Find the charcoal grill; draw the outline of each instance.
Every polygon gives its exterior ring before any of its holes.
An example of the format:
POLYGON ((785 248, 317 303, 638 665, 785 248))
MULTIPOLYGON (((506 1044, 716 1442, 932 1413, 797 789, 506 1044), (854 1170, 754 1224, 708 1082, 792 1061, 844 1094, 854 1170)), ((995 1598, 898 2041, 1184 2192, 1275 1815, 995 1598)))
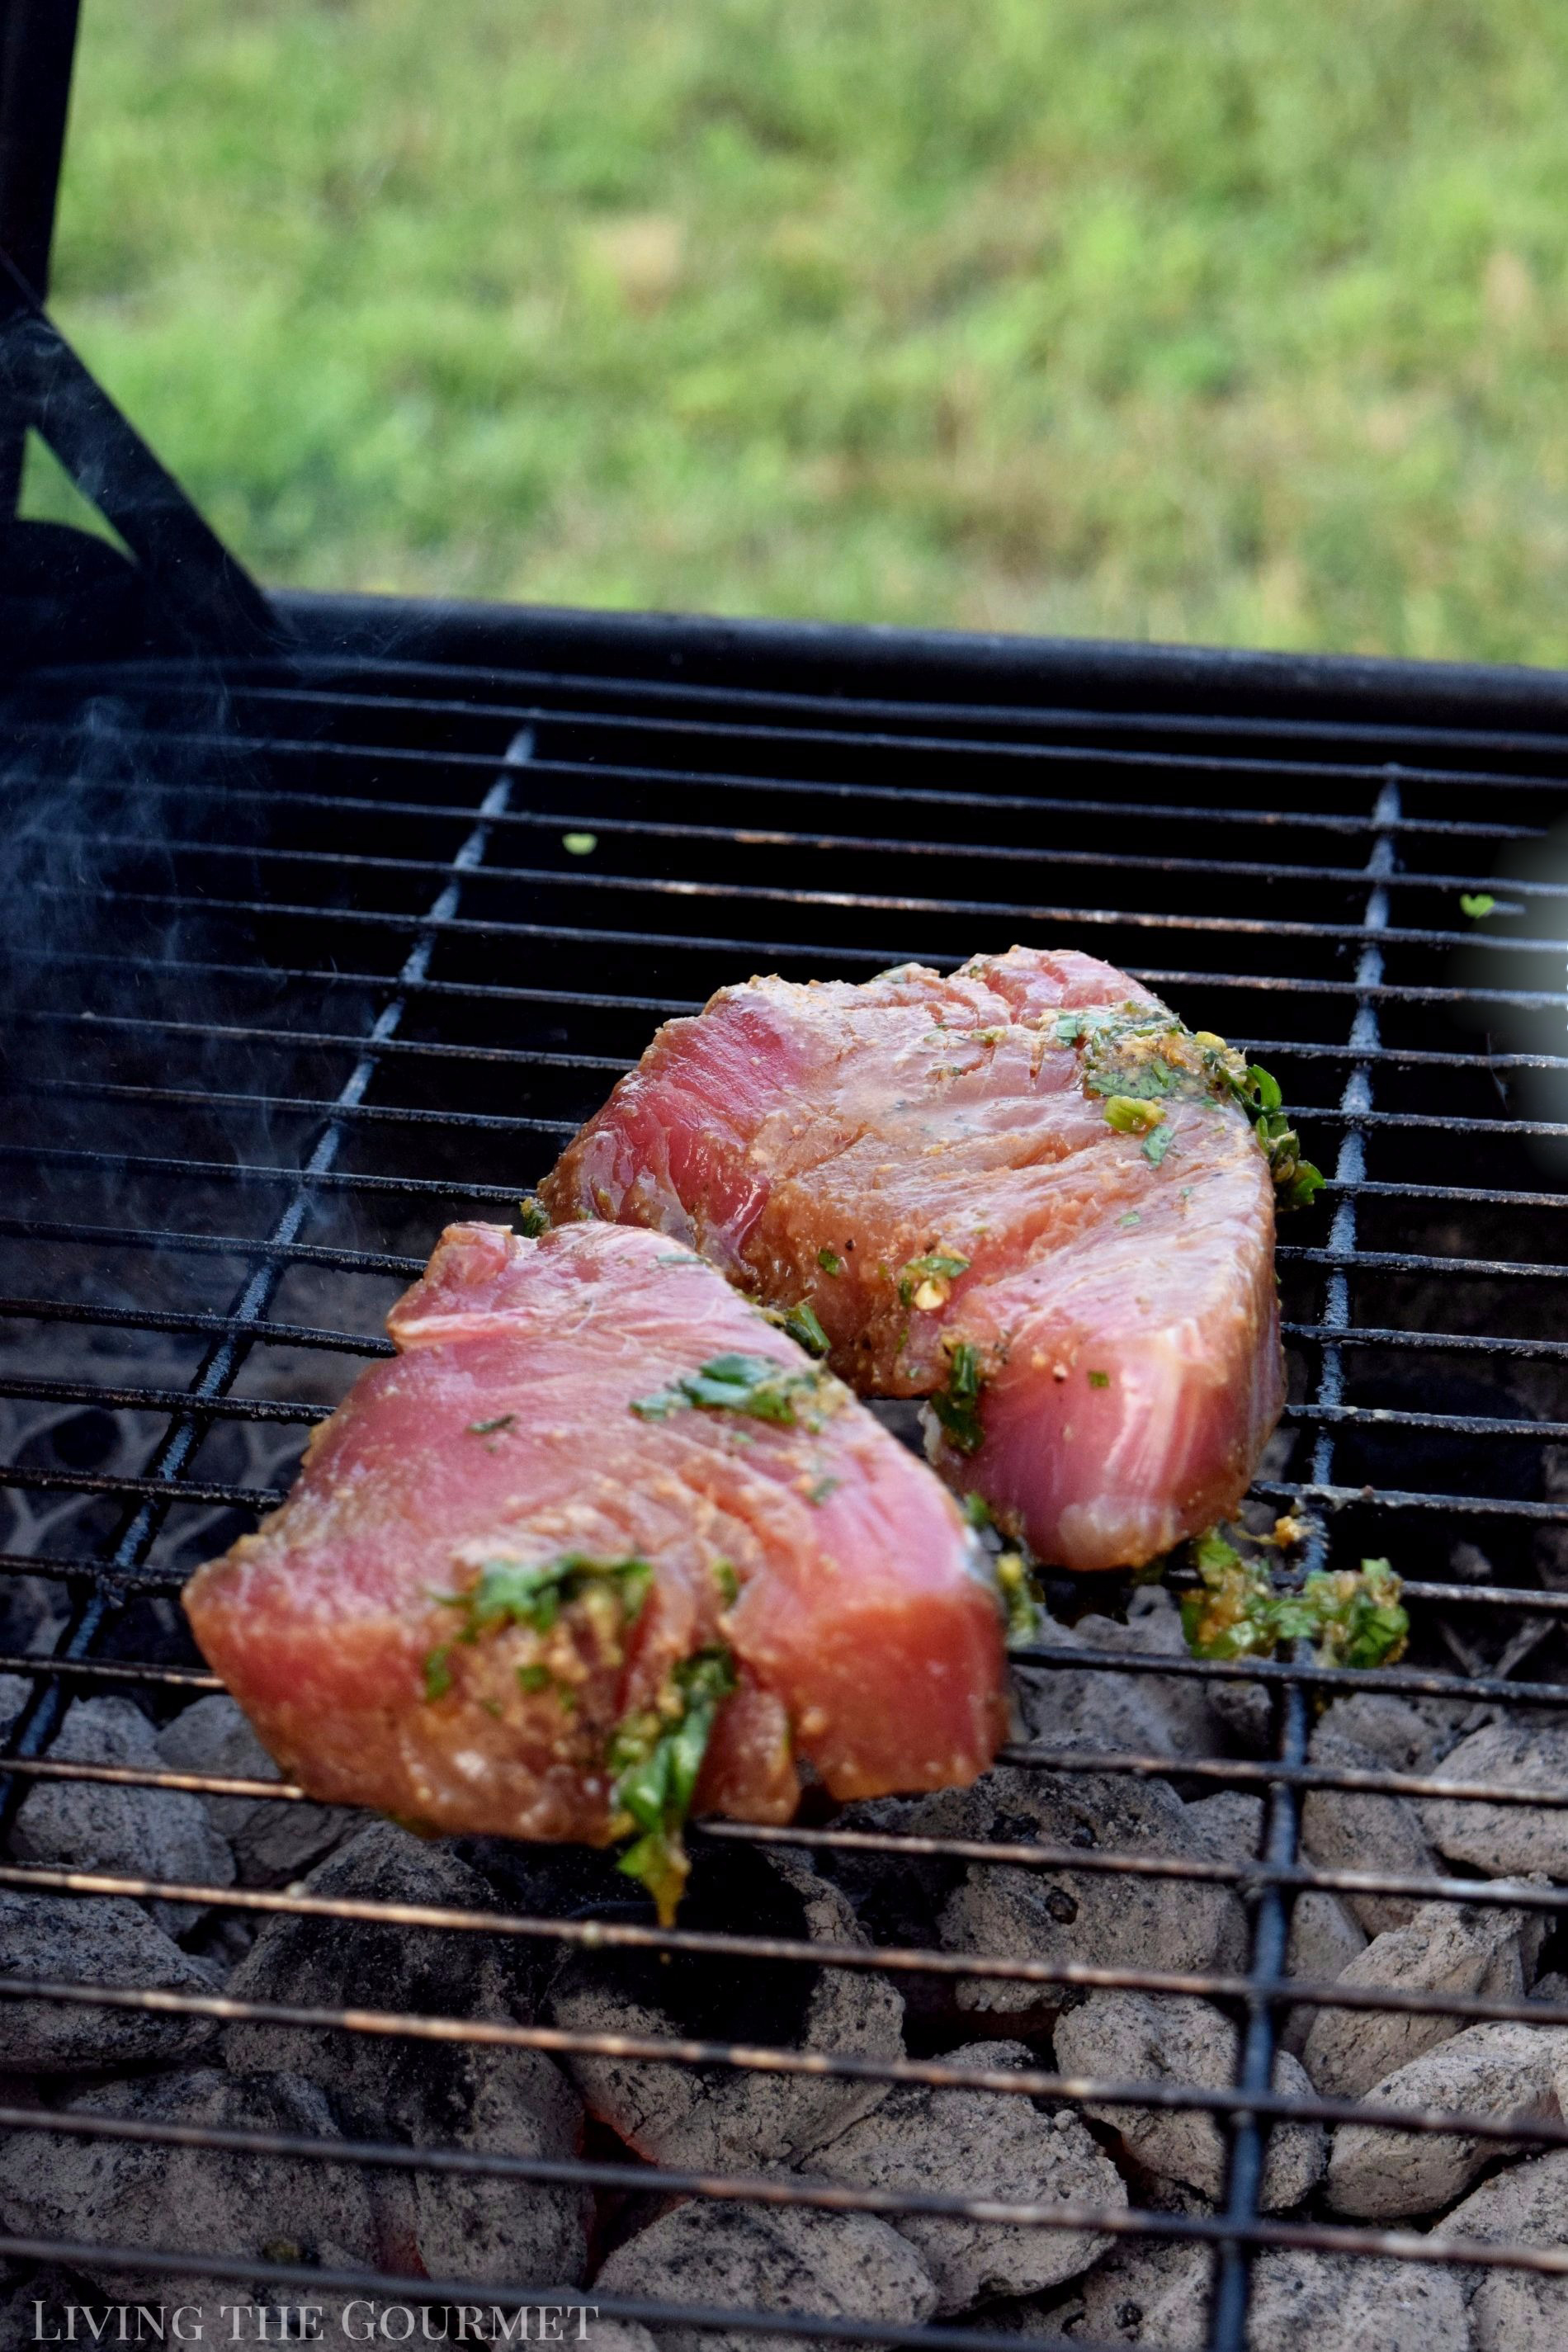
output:
MULTIPOLYGON (((8 909, 0 1396, 16 1436, 0 1599, 26 1699, 4 1745, 10 1817, 33 1787, 74 1779, 297 1803, 300 1792, 262 1780, 62 1760, 50 1748, 72 1696, 130 1689, 158 1717, 216 1684, 184 1643, 172 1601, 188 1570, 275 1501, 302 1437, 384 1342, 380 1317, 452 1215, 503 1218, 660 1020, 752 969, 859 977, 910 956, 941 963, 1020 940, 1089 946, 1272 1065, 1330 1181, 1279 1251, 1293 1398, 1262 1502, 1312 1515, 1311 1561, 1386 1553, 1405 1573, 1416 1633, 1409 1664, 1353 1675, 1300 1656, 1243 1665, 1032 1648, 1034 1664, 1261 1688, 1272 1710, 1271 1752, 1197 1760, 1022 1747, 1012 1761, 1262 1792, 1264 1840, 1247 1865, 805 1828, 704 1827, 709 1851, 767 1845, 1211 1879, 1243 1892, 1251 1925, 1246 1968, 1197 1973, 805 1944, 779 1935, 336 1902, 292 1887, 226 1889, 5 1861, 0 1887, 197 1902, 223 1915, 363 1917, 573 1950, 891 1970, 902 1984, 973 1977, 1208 1995, 1245 2021, 1234 2084, 1121 2086, 1140 2104, 1214 2113, 1229 2147, 1224 2200, 1215 2215, 1010 2204, 652 2168, 606 2152, 574 2160, 168 2126, 166 2141, 320 2161, 879 2213, 935 2212, 1212 2245, 1212 2352, 1239 2352, 1258 2253, 1279 2247, 1563 2275, 1568 2252, 1265 2215, 1258 2199, 1267 2127, 1287 2114, 1435 2130, 1445 2118, 1269 2090, 1279 2021, 1292 2004, 1568 2024, 1568 2006, 1283 1982, 1289 1906, 1308 1887, 1532 1907, 1558 1935, 1568 1892, 1315 1867, 1300 1854, 1300 1808, 1313 1788, 1520 1801, 1521 1790, 1311 1764, 1307 1743, 1317 1702, 1355 1688, 1534 1710, 1563 1708, 1568 1340, 1559 1335, 1568 1220, 1547 1088, 1568 1066, 1559 881, 1497 881, 1564 814, 1568 680, 1551 675, 259 593, 218 544, 37 310, 65 86, 59 9, 13 10, 0 62, 0 240, 7 248, 0 459, 14 494, 22 431, 41 428, 117 528, 131 559, 18 524, 6 548, 4 790, 21 891, 8 909)), ((292 2022, 303 2032, 604 2053, 605 2036, 429 2015, 268 2010, 213 1996, 17 1979, 0 1996, 292 2022)), ((605 2317, 949 2352, 1013 2352, 1017 2335, 593 2296, 605 2317)), ((259 2260, 2 2238, 3 2258, 409 2298, 411 2281, 259 2260)), ((679 2065, 973 2083, 943 2062, 789 2049, 756 2041, 653 2040, 629 2052, 679 2065)), ((160 2136, 13 2097, 0 2105, 6 2133, 160 2136)), ((1463 2128, 1503 2156, 1568 2146, 1563 2121, 1471 2116, 1463 2128)), ((526 2309, 552 2282, 419 2281, 430 2301, 526 2309)), ((1077 2111, 1107 2090, 1041 2067, 981 2081, 1077 2111)))

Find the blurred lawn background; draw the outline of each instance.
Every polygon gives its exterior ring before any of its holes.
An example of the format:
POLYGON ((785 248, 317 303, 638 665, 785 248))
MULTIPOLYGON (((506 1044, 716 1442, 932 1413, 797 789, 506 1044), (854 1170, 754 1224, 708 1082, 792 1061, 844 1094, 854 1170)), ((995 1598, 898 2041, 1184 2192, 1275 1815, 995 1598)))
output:
POLYGON ((85 0, 53 303, 90 362, 253 567, 273 583, 1550 663, 1568 655, 1568 9, 1554 0, 85 0))

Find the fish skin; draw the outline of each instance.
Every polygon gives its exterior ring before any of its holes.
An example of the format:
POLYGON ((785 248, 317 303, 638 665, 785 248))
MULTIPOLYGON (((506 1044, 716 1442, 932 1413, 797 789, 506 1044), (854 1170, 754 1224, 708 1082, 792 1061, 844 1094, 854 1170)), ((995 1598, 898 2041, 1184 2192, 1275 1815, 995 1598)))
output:
POLYGON ((1003 1640, 994 1591, 971 1534, 946 1492, 830 1375, 822 1374, 818 1430, 688 1408, 645 1419, 630 1406, 729 1350, 813 1374, 805 1354, 699 1258, 654 1234, 595 1223, 527 1240, 499 1226, 448 1227, 426 1272, 387 1318, 399 1355, 369 1369, 310 1443, 301 1477, 283 1507, 191 1580, 184 1603, 198 1643, 280 1764, 317 1798, 371 1805, 438 1830, 604 1843, 613 1832, 605 1739, 626 1713, 653 1706, 673 1664, 714 1643, 732 1650, 739 1687, 720 1707, 694 1808, 765 1822, 789 1820, 800 1793, 795 1759, 805 1756, 832 1794, 845 1798, 967 1782, 986 1768, 1005 1731, 1003 1640), (519 1685, 517 1665, 538 1659, 541 1636, 510 1624, 455 1643, 460 1616, 438 1596, 475 1579, 488 1552, 540 1562, 565 1552, 650 1561, 655 1576, 633 1624, 595 1628, 582 1606, 563 1608, 551 1664, 575 1678, 575 1711, 519 1685), (452 1688, 432 1701, 425 1694, 426 1660, 447 1646, 452 1688), (728 1602, 713 1569, 731 1561, 740 1592, 728 1602))
POLYGON ((1271 1177, 1242 1108, 1209 1097, 1164 1104, 1171 1147, 1157 1168, 1083 1087, 1079 1051, 1055 1035, 1061 1012, 1160 1003, 1116 968, 1077 951, 1016 948, 943 974, 912 964, 862 984, 756 979, 717 993, 700 1015, 668 1023, 539 1189, 554 1219, 605 1216, 679 1235, 766 1304, 810 1301, 829 1339, 831 1366, 862 1394, 923 1397, 946 1385, 955 1345, 973 1347, 983 1373, 980 1450, 965 1456, 933 1427, 928 1450, 952 1485, 984 1496, 1001 1527, 1047 1562, 1081 1570, 1138 1566, 1235 1509, 1283 1406, 1271 1177), (899 1270, 935 1250, 969 1262, 963 1273, 904 1303, 899 1270))

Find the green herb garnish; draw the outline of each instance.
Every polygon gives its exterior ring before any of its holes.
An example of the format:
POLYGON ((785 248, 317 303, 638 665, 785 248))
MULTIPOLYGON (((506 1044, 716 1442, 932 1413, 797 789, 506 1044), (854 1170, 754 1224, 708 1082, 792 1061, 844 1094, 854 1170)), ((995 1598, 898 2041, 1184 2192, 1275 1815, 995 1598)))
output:
POLYGON ((627 1623, 636 1622, 654 1573, 648 1561, 634 1557, 606 1562, 575 1552, 529 1565, 501 1557, 484 1561, 477 1582, 461 1592, 435 1595, 444 1605, 463 1612, 463 1622, 454 1639, 467 1645, 509 1623, 544 1633, 553 1629, 562 1610, 595 1585, 616 1591, 627 1623))
POLYGON ((1306 1206, 1324 1182, 1321 1171, 1301 1157, 1300 1139, 1287 1122, 1279 1082, 1257 1066, 1251 1066, 1213 1032, 1190 1032, 1163 1007, 1130 1002, 1119 1007, 1095 1008, 1055 1016, 1056 1041, 1082 1047, 1081 1072, 1085 1093, 1104 1097, 1107 1122, 1119 1132, 1144 1134, 1143 1155, 1158 1168, 1174 1139, 1161 1105, 1167 1098, 1199 1100, 1206 1094, 1235 1102, 1246 1111, 1268 1163, 1280 1210, 1306 1206))
POLYGON ((527 1238, 537 1239, 551 1229, 551 1220, 548 1213, 535 1196, 528 1194, 520 1201, 517 1223, 522 1235, 527 1238))
POLYGON ((1105 1100, 1104 1114, 1108 1125, 1119 1132, 1129 1134, 1146 1134, 1163 1124, 1166 1113, 1156 1102, 1138 1097, 1119 1094, 1105 1100))
POLYGON ((808 1396, 822 1403, 827 1376, 818 1370, 798 1370, 773 1360, 740 1353, 728 1353, 710 1360, 693 1373, 679 1376, 665 1390, 632 1402, 630 1410, 640 1418, 661 1421, 681 1408, 731 1412, 785 1426, 796 1426, 801 1417, 797 1409, 808 1396))
POLYGON ((831 1277, 836 1277, 843 1272, 844 1261, 830 1246, 825 1245, 817 1251, 817 1265, 831 1277))
POLYGON ((978 1413, 982 1382, 978 1350, 969 1342, 958 1342, 949 1349, 949 1378, 945 1387, 933 1392, 929 1402, 950 1443, 962 1454, 972 1454, 980 1448, 984 1435, 978 1413))
POLYGON ((819 1358, 827 1355, 830 1342, 811 1301, 804 1298, 786 1312, 782 1318, 782 1327, 812 1356, 819 1358))
POLYGON ((1362 1668, 1391 1663, 1404 1654, 1409 1621, 1402 1603, 1400 1581, 1386 1559, 1363 1559, 1359 1570, 1312 1571, 1297 1591, 1277 1590, 1262 1560, 1247 1557, 1216 1528, 1193 1545, 1193 1559, 1205 1589, 1182 1598, 1183 1627, 1189 1649, 1197 1656, 1224 1659, 1271 1654, 1281 1640, 1310 1640, 1320 1663, 1362 1668))
POLYGON ((1464 915, 1473 919, 1481 919, 1490 915, 1495 909, 1497 902, 1491 894, 1485 892, 1461 894, 1459 902, 1464 915))
POLYGON ((731 1607, 739 1597, 740 1582, 733 1562, 721 1556, 710 1562, 710 1573, 719 1592, 722 1605, 726 1608, 731 1607))
POLYGON ((828 1474, 817 1478, 806 1490, 806 1501, 815 1506, 821 1506, 843 1482, 838 1478, 828 1474))
POLYGON ((517 1670, 517 1679, 521 1689, 528 1694, 536 1694, 548 1688, 553 1679, 550 1669, 542 1664, 535 1662, 520 1665, 517 1670))
POLYGON ((563 845, 569 854, 579 856, 591 855, 597 847, 597 835, 585 830, 564 833, 562 837, 563 845))
POLYGON ((517 1417, 515 1412, 509 1412, 489 1419, 467 1424, 467 1433, 480 1435, 489 1435, 506 1429, 513 1424, 517 1417))
POLYGON ((963 1496, 962 1508, 967 1524, 972 1529, 982 1530, 994 1525, 993 1510, 984 1496, 976 1492, 972 1492, 963 1496))
POLYGON ((900 1303, 906 1306, 921 1303, 919 1294, 929 1286, 938 1296, 925 1303, 930 1307, 944 1305, 950 1284, 968 1270, 971 1262, 967 1257, 938 1249, 906 1262, 899 1271, 898 1292, 900 1303))
POLYGON ((424 1696, 428 1703, 438 1700, 449 1692, 452 1683, 448 1646, 439 1646, 430 1652, 423 1664, 424 1696))
POLYGON ((1093 1389, 1105 1390, 1110 1386, 1110 1378, 1108 1372, 1099 1370, 1089 1370, 1087 1374, 1088 1384, 1093 1389))
POLYGON ((673 1669, 668 1713, 663 1707, 625 1719, 611 1737, 605 1759, 616 1778, 612 1792, 615 1835, 634 1829, 641 1832, 619 1860, 617 1869, 643 1884, 655 1902, 661 1925, 671 1925, 689 1868, 682 1834, 719 1707, 737 1685, 729 1651, 715 1647, 700 1651, 673 1669))
POLYGON ((1006 1640, 1009 1647, 1035 1641, 1038 1635, 1044 1612, 1025 1559, 1018 1551, 1007 1551, 999 1555, 994 1562, 998 1589, 1006 1622, 1006 1640))

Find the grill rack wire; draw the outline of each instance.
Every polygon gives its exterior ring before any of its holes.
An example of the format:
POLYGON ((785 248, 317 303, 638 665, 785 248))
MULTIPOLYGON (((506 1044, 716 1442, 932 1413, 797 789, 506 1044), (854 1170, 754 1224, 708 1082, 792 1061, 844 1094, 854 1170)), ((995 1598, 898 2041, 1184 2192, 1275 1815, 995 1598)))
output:
MULTIPOLYGON (((0 1353, 0 1398, 153 1431, 136 1469, 76 1465, 35 1445, 0 1474, 42 1533, 0 1558, 0 1577, 58 1586, 65 1607, 46 1653, 0 1656, 30 1693, 5 1743, 8 1817, 39 1782, 83 1780, 295 1804, 302 1791, 229 1776, 77 1763, 49 1754, 70 1695, 135 1687, 158 1705, 219 1687, 198 1665, 137 1654, 136 1636, 200 1558, 279 1494, 221 1472, 226 1440, 317 1423, 361 1361, 385 1353, 378 1313, 450 1213, 506 1213, 661 1018, 754 967, 848 975, 1026 940, 1081 940, 1276 1063, 1330 1182, 1279 1255, 1293 1365, 1287 1475, 1258 1481, 1258 1498, 1314 1514, 1308 1561, 1476 1535, 1518 1573, 1405 1578, 1426 1653, 1415 1665, 1352 1675, 1298 1657, 1245 1666, 1037 1644, 1019 1654, 1036 1667, 1262 1686, 1272 1706, 1273 1755, 1200 1759, 1015 1745, 1007 1763, 1260 1791, 1265 1832, 1253 1864, 715 1822, 696 1832, 704 1847, 788 1845, 1229 1884, 1249 1907, 1247 1968, 1181 1973, 331 1900, 294 1889, 187 1887, 125 1874, 0 1863, 0 1887, 196 1902, 220 1913, 355 1917, 573 1948, 1210 1997, 1245 2019, 1236 2082, 1224 2091, 661 2037, 654 2040, 0 1977, 0 1994, 353 2033, 889 2080, 1212 2113, 1228 2139, 1226 2198, 1215 2216, 1016 2204, 436 2147, 141 2123, 0 2104, 0 2130, 142 2139, 297 2158, 883 2213, 922 2212, 1212 2245, 1212 2352, 1245 2344, 1252 2257, 1270 2246, 1568 2275, 1568 2252, 1261 2214, 1266 2127, 1284 2116, 1469 2136, 1519 2154, 1568 2145, 1563 2121, 1426 2114, 1271 2090, 1277 2025, 1287 2005, 1568 2024, 1568 2005, 1286 1981, 1289 1906, 1306 1888, 1564 1912, 1568 1887, 1320 1868, 1300 1859, 1300 1802, 1311 1788, 1561 1807, 1568 1792, 1311 1764, 1313 1705, 1353 1689, 1558 1710, 1568 1685, 1513 1670, 1556 1642, 1568 1592, 1547 1582, 1568 1503, 1550 1477, 1568 1413, 1551 1317, 1568 1202, 1530 1152, 1568 1136, 1518 1081, 1568 1068, 1554 906, 1568 887, 1548 872, 1498 881, 1546 838, 1563 793, 1557 728, 1277 708, 1213 713, 1111 696, 887 698, 573 667, 316 652, 226 670, 154 663, 37 677, 13 700, 2 792, 14 817, 48 809, 35 933, 16 940, 0 1353), (1496 891, 1495 919, 1460 928, 1458 893, 1496 891), (342 1328, 299 1319, 330 1275, 342 1328), (1378 1464, 1436 1465, 1439 1479, 1376 1475, 1378 1464), (132 1378, 149 1338, 173 1371, 132 1378), (71 1362, 68 1376, 31 1369, 44 1343, 71 1362), (34 1263, 53 1285, 10 1286, 34 1263)), ((605 2316, 834 2341, 1001 2352, 1017 2335, 634 2301, 586 2293, 605 2316)), ((411 2282, 240 2258, 0 2239, 12 2258, 409 2298, 411 2282)), ((572 2294, 421 2280, 419 2296, 515 2308, 572 2294)))

